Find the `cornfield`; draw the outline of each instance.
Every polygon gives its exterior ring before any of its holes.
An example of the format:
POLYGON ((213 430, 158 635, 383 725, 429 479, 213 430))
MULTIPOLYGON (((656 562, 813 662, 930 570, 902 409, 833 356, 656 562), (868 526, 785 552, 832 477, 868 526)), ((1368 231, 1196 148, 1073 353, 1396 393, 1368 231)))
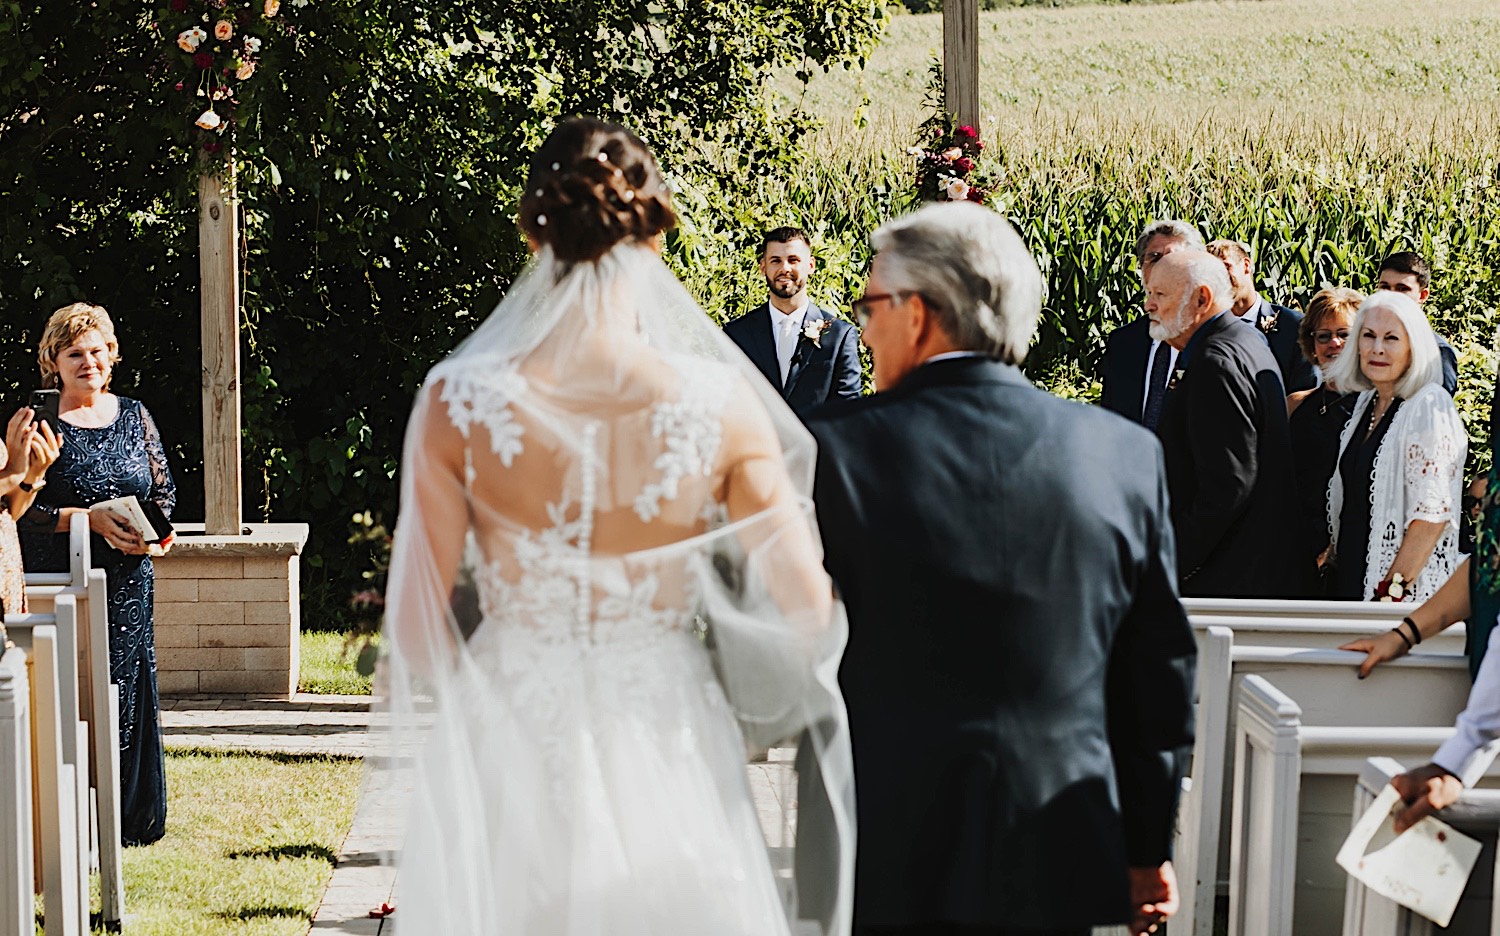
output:
MULTIPOLYGON (((1373 48, 1394 41, 1385 27, 1411 9, 1385 0, 1330 3, 1239 2, 986 13, 984 25, 1037 69, 1008 96, 986 96, 998 106, 986 125, 1003 210, 1033 250, 1049 286, 1043 320, 1026 366, 1034 379, 1062 395, 1091 400, 1106 334, 1138 313, 1142 297, 1131 247, 1141 228, 1154 218, 1179 217, 1196 224, 1206 237, 1237 237, 1253 246, 1260 289, 1270 299, 1299 308, 1324 285, 1370 288, 1380 257, 1397 250, 1414 250, 1431 259, 1435 273, 1428 315, 1460 353, 1460 406, 1473 439, 1470 473, 1488 466, 1488 410, 1494 381, 1495 309, 1500 303, 1500 276, 1494 269, 1500 233, 1500 9, 1466 0, 1433 3, 1404 36, 1416 48, 1436 49, 1430 63, 1409 58, 1372 68, 1371 82, 1329 86, 1349 65, 1329 57, 1357 46, 1349 31, 1366 22, 1373 48), (1248 60, 1295 41, 1310 49, 1321 70, 1287 78, 1285 93, 1274 97, 1253 86, 1226 89, 1215 98, 1201 68, 1225 67, 1224 49, 1238 47, 1248 60), (1222 32, 1191 69, 1163 70, 1163 57, 1182 37, 1170 23, 1216 18, 1222 32), (1148 63, 1158 98, 1126 93, 1098 76, 1124 73, 1126 61, 1148 63), (1320 9, 1334 25, 1318 28, 1320 9), (1446 43, 1426 34, 1448 30, 1446 43)), ((932 33, 937 17, 902 17, 864 76, 832 75, 811 89, 801 103, 832 108, 808 155, 782 178, 759 180, 755 198, 727 201, 711 191, 689 188, 680 198, 687 217, 672 254, 680 272, 717 317, 732 317, 765 295, 754 264, 760 229, 791 222, 813 231, 820 272, 814 278, 816 298, 838 309, 860 292, 868 265, 868 231, 910 205, 911 163, 904 153, 917 119, 927 51, 900 30, 932 33), (850 108, 849 87, 862 88, 866 101, 850 108), (890 104, 877 109, 867 101, 884 90, 890 104)), ((1361 60, 1379 66, 1382 53, 1361 60)))

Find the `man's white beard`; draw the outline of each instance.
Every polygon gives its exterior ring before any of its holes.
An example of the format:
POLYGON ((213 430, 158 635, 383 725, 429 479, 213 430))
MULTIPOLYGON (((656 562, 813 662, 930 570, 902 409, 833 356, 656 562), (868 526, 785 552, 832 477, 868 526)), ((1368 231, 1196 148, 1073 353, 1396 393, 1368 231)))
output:
POLYGON ((1172 315, 1163 319, 1160 323, 1153 321, 1148 325, 1148 334, 1153 340, 1162 341, 1170 341, 1176 338, 1186 331, 1191 322, 1188 308, 1192 293, 1187 293, 1182 299, 1176 312, 1172 315))

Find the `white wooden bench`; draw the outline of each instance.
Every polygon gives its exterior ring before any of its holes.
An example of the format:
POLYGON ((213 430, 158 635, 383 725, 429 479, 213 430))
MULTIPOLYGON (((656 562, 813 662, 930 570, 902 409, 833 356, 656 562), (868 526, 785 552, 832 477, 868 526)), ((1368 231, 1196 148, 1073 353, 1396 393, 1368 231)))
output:
POLYGON ((91 847, 86 852, 100 872, 101 913, 106 926, 118 925, 124 915, 123 860, 120 779, 119 706, 118 688, 111 680, 110 669, 106 575, 103 570, 91 568, 89 526, 85 515, 75 515, 70 522, 68 573, 29 573, 25 576, 28 605, 32 612, 52 612, 58 596, 71 595, 76 605, 78 622, 78 686, 79 714, 88 727, 90 750, 81 778, 92 791, 92 814, 88 812, 90 797, 83 797, 85 812, 83 828, 88 830, 91 847))
MULTIPOLYGON (((1334 649, 1352 640, 1390 630, 1393 625, 1388 620, 1349 618, 1322 619, 1285 616, 1267 616, 1194 614, 1189 617, 1195 631, 1201 632, 1212 626, 1226 627, 1233 632, 1236 646, 1270 646, 1312 649, 1334 649)), ((1465 648, 1466 626, 1459 622, 1438 634, 1427 638, 1413 649, 1414 653, 1462 654, 1465 648)))
POLYGON ((1286 617, 1326 621, 1353 620, 1384 622, 1387 628, 1392 627, 1413 609, 1414 605, 1408 603, 1289 599, 1182 598, 1182 603, 1189 615, 1271 617, 1286 617))
MULTIPOLYGON (((1491 862, 1486 862, 1483 855, 1477 865, 1446 933, 1459 934, 1500 933, 1500 902, 1493 899, 1500 890, 1500 861, 1493 861, 1494 850, 1492 844, 1500 827, 1500 789, 1471 789, 1464 792, 1459 802, 1438 814, 1442 820, 1481 840, 1491 855, 1491 862)), ((1346 887, 1343 928, 1343 936, 1435 936, 1439 931, 1435 925, 1392 901, 1366 889, 1357 879, 1349 876, 1346 887)), ((1394 777, 1407 768, 1387 756, 1367 759, 1355 784, 1353 821, 1357 821, 1394 777)), ((1431 752, 1414 759, 1410 763, 1425 763, 1431 752)))
POLYGON ((1215 626, 1200 630, 1195 748, 1190 777, 1179 813, 1176 859, 1184 906, 1172 923, 1178 933, 1212 936, 1214 898, 1229 881, 1232 841, 1220 830, 1230 813, 1235 750, 1229 742, 1235 735, 1234 686, 1249 674, 1264 675, 1299 699, 1314 724, 1336 726, 1449 726, 1466 702, 1469 685, 1466 660, 1458 654, 1414 654, 1381 666, 1366 680, 1357 680, 1356 665, 1364 654, 1334 650, 1236 646, 1230 629, 1215 626))
POLYGON ((77 936, 88 929, 87 832, 79 826, 80 811, 78 765, 68 759, 69 741, 76 752, 81 732, 86 730, 80 722, 67 720, 69 675, 76 669, 68 664, 74 643, 64 635, 76 629, 75 610, 71 597, 63 596, 56 605, 57 615, 28 614, 8 616, 6 624, 10 637, 29 657, 31 724, 33 742, 32 785, 38 816, 36 835, 40 848, 46 936, 77 936))
POLYGON ((0 936, 34 936, 34 884, 33 823, 29 681, 26 670, 26 655, 20 648, 7 649, 0 645, 0 936))
POLYGON ((1230 861, 1230 936, 1321 936, 1338 930, 1346 901, 1347 881, 1333 859, 1348 830, 1348 792, 1372 756, 1398 757, 1410 761, 1425 761, 1453 732, 1452 719, 1421 725, 1348 726, 1320 724, 1289 694, 1263 676, 1246 676, 1239 687, 1230 861))

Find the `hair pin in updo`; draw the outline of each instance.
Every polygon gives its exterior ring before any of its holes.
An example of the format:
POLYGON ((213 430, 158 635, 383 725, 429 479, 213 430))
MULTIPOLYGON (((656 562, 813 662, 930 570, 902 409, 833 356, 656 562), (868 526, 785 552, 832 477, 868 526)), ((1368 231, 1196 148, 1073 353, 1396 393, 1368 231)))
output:
POLYGON ((542 197, 544 193, 542 189, 538 188, 538 189, 534 190, 534 196, 538 198, 542 197))
POLYGON ((547 218, 545 214, 538 214, 536 218, 536 222, 538 226, 547 226, 547 218))
POLYGON ((552 171, 557 171, 561 169, 561 166, 559 162, 552 162, 551 167, 552 171))
POLYGON ((634 190, 628 189, 624 192, 623 197, 624 201, 629 202, 633 201, 635 194, 634 190))
POLYGON ((609 160, 608 152, 604 151, 600 151, 597 156, 598 160, 602 163, 607 163, 609 160))

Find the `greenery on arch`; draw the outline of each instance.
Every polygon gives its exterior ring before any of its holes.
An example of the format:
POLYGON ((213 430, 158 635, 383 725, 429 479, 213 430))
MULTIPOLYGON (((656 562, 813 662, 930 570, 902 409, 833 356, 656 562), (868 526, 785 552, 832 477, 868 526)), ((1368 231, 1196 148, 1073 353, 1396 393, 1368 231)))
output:
MULTIPOLYGON (((411 396, 428 367, 476 325, 525 261, 512 210, 526 158, 560 117, 581 112, 623 121, 647 139, 684 188, 706 192, 705 226, 721 222, 720 205, 761 189, 787 164, 811 121, 770 89, 769 76, 862 62, 888 14, 879 0, 797 0, 775 5, 747 0, 476 0, 313 0, 277 11, 295 33, 264 47, 255 72, 238 87, 232 134, 215 134, 232 152, 245 217, 243 379, 247 519, 309 520, 308 622, 341 608, 363 560, 347 542, 350 513, 371 509, 392 518, 399 451, 411 396)), ((0 388, 15 405, 35 382, 34 347, 50 310, 84 297, 108 307, 116 319, 124 356, 116 387, 151 406, 173 451, 184 520, 202 513, 195 180, 204 131, 186 118, 176 16, 222 11, 210 0, 144 10, 138 0, 95 0, 89 4, 0 0, 0 193, 9 209, 0 219, 0 388)))

